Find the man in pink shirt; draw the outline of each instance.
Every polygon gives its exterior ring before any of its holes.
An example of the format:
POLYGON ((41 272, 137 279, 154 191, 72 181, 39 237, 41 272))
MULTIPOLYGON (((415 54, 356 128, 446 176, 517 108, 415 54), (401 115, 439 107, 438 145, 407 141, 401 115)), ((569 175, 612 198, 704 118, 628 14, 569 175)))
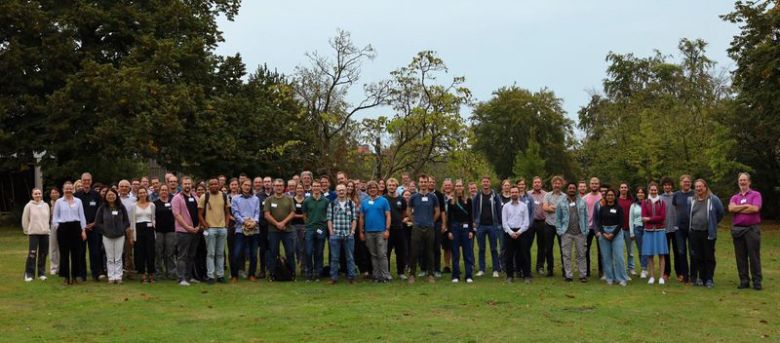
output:
POLYGON ((762 289, 762 280, 760 260, 760 232, 759 225, 761 221, 760 212, 762 205, 762 198, 760 193, 750 188, 751 184, 750 174, 744 172, 739 174, 738 178, 739 192, 731 197, 728 207, 729 212, 733 213, 732 226, 731 232, 735 251, 738 272, 740 280, 739 289, 745 289, 750 287, 750 275, 752 275, 753 287, 756 291, 762 289))
MULTIPOLYGON (((591 273, 590 251, 594 237, 599 237, 600 233, 596 230, 594 230, 593 216, 594 210, 603 197, 600 191, 600 180, 596 177, 592 177, 589 182, 590 192, 585 195, 582 199, 586 202, 588 214, 588 229, 586 257, 587 272, 587 276, 590 277, 591 273)), ((598 263, 598 268, 600 277, 603 273, 603 268, 601 259, 597 257, 598 263)), ((597 239, 596 241, 598 256, 601 256, 600 247, 597 239)))
POLYGON ((175 226, 177 249, 178 253, 177 260, 177 272, 180 286, 189 286, 194 281, 192 274, 193 264, 199 242, 198 197, 192 190, 192 178, 185 176, 182 179, 182 191, 174 196, 172 203, 172 210, 175 220, 175 226))

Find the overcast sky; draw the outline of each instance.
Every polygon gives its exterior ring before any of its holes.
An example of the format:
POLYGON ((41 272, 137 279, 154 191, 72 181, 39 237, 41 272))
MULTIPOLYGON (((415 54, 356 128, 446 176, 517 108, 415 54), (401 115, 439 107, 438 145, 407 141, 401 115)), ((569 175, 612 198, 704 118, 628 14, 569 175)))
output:
MULTIPOLYGON (((720 20, 719 15, 732 11, 733 1, 720 0, 588 1, 556 0, 534 1, 395 0, 349 1, 271 1, 245 0, 234 22, 219 20, 225 39, 216 52, 225 55, 241 54, 250 72, 263 63, 285 74, 292 74, 295 66, 306 62, 306 51, 329 52, 327 41, 340 28, 351 32, 354 42, 359 45, 372 44, 378 53, 377 58, 364 64, 361 84, 387 78, 390 71, 407 64, 419 50, 435 50, 445 62, 452 76, 463 76, 477 101, 486 101, 497 88, 514 84, 532 90, 548 87, 562 99, 569 117, 576 120, 576 110, 588 102, 590 90, 600 90, 606 67, 605 58, 608 52, 633 53, 638 56, 650 56, 655 48, 666 54, 676 54, 680 38, 701 38, 709 43, 708 56, 718 62, 717 68, 731 70, 735 65, 725 52, 739 27, 720 20)), ((356 103, 362 92, 359 86, 349 96, 356 103)), ((386 110, 377 110, 361 116, 376 116, 386 110)), ((471 110, 465 109, 463 115, 469 117, 471 110)))

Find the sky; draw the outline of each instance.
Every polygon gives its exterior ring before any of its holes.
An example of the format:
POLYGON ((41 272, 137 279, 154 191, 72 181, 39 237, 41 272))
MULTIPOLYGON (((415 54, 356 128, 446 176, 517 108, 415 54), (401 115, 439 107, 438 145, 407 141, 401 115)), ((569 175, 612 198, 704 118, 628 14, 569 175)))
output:
MULTIPOLYGON (((296 66, 308 63, 304 53, 312 51, 330 55, 328 40, 340 29, 351 32, 353 41, 358 47, 370 44, 376 49, 377 57, 363 64, 360 84, 387 79, 390 72, 409 63, 416 53, 423 50, 435 50, 449 68, 449 76, 463 76, 476 101, 488 101, 495 89, 514 85, 534 91, 547 87, 562 99, 567 115, 576 122, 578 109, 588 103, 592 91, 600 91, 607 65, 605 59, 609 52, 632 53, 640 57, 652 56, 655 50, 677 57, 677 44, 681 38, 702 39, 709 43, 707 55, 716 62, 718 70, 733 70, 735 65, 725 52, 739 27, 718 18, 733 9, 733 1, 715 0, 592 1, 570 0, 521 1, 407 0, 268 1, 244 0, 238 16, 232 22, 220 17, 219 22, 225 41, 219 45, 216 52, 223 55, 241 54, 249 72, 264 64, 290 76, 296 66)), ((387 109, 377 109, 360 114, 356 119, 390 114, 387 109)), ((362 87, 358 85, 347 96, 355 104, 362 98, 362 87)), ((462 115, 467 119, 472 109, 464 108, 462 115)))

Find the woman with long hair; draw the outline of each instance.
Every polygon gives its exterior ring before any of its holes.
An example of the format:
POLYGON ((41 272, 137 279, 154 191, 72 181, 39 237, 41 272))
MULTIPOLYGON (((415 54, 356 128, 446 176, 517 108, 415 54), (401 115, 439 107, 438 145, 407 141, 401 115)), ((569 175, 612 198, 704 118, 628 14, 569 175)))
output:
POLYGON ((640 186, 635 189, 635 200, 631 205, 629 211, 629 231, 630 235, 635 242, 640 261, 640 267, 641 269, 640 278, 644 279, 647 278, 648 257, 642 253, 642 248, 644 233, 644 224, 642 220, 642 205, 646 198, 646 192, 644 187, 640 186))
POLYGON ((46 258, 49 248, 50 222, 50 207, 43 199, 43 192, 38 188, 33 188, 31 193, 32 199, 25 205, 22 216, 22 225, 23 231, 28 237, 28 254, 26 264, 24 279, 27 283, 31 281, 37 276, 41 280, 46 280, 45 270, 46 258))
POLYGON ((70 182, 66 182, 63 186, 63 198, 58 199, 54 206, 53 223, 58 224, 58 233, 57 237, 60 251, 60 259, 59 274, 63 279, 64 283, 68 285, 83 282, 83 279, 79 276, 82 256, 82 242, 86 240, 86 221, 81 200, 78 198, 74 197, 74 185, 70 182))
POLYGON ((141 283, 154 283, 155 268, 154 264, 155 260, 155 204, 149 201, 148 190, 143 186, 139 186, 136 192, 137 198, 134 209, 130 211, 131 215, 131 227, 135 228, 134 238, 136 242, 134 245, 135 264, 137 268, 137 272, 142 275, 141 283))
POLYGON ((611 286, 614 282, 618 282, 621 286, 626 286, 628 278, 623 259, 623 247, 625 243, 623 237, 623 208, 618 204, 616 193, 613 189, 608 189, 605 194, 604 203, 594 214, 594 221, 597 231, 601 233, 599 237, 601 248, 601 255, 607 284, 611 286))
POLYGON ((50 189, 50 198, 49 202, 51 227, 50 226, 49 245, 50 273, 50 275, 58 275, 59 267, 59 256, 60 258, 59 246, 57 238, 58 232, 58 224, 53 221, 53 209, 57 201, 61 196, 61 190, 55 186, 50 189))
POLYGON ((158 188, 158 199, 154 201, 155 209, 155 222, 154 226, 155 232, 155 272, 158 277, 166 277, 171 280, 176 280, 175 249, 176 245, 175 234, 175 219, 172 210, 171 196, 168 185, 162 183, 158 188))
POLYGON ((443 216, 443 223, 448 230, 447 235, 451 241, 452 261, 452 282, 455 283, 459 282, 460 276, 460 255, 462 250, 465 270, 465 283, 473 283, 473 239, 475 235, 475 228, 473 227, 472 200, 468 195, 464 194, 464 185, 462 179, 457 179, 454 184, 454 189, 452 195, 445 205, 445 213, 443 216))
MULTIPOLYGON (((373 271, 371 264, 370 255, 365 242, 359 239, 355 239, 354 250, 354 261, 356 266, 364 278, 369 278, 373 271)), ((352 180, 347 182, 346 189, 346 197, 354 202, 356 209, 355 208, 356 213, 360 213, 360 209, 361 203, 356 182, 352 180)), ((340 256, 346 256, 345 253, 340 256)))
POLYGON ((660 198, 658 190, 658 186, 655 182, 651 182, 648 187, 649 197, 642 203, 642 220, 644 224, 644 232, 642 248, 642 254, 648 257, 649 265, 648 264, 649 277, 648 284, 654 284, 656 280, 654 270, 654 256, 659 256, 659 274, 658 283, 663 286, 666 281, 663 276, 665 265, 665 260, 664 255, 669 254, 666 236, 665 222, 666 218, 666 210, 665 203, 660 198))
POLYGON ((96 219, 95 226, 102 236, 104 249, 106 253, 107 265, 108 283, 122 284, 123 267, 122 258, 125 238, 127 233, 131 232, 130 226, 130 222, 127 210, 119 199, 119 193, 114 189, 109 188, 106 193, 105 200, 101 204, 96 213, 96 219))

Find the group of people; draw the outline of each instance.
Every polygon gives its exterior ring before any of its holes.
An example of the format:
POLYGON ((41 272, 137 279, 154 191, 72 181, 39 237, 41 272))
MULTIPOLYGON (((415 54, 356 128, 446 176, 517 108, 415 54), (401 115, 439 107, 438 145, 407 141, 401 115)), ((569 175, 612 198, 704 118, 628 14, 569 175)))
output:
POLYGON ((471 282, 486 273, 488 251, 492 260, 492 276, 498 278, 503 273, 508 284, 519 278, 529 284, 534 276, 531 249, 536 240, 536 274, 554 276, 554 246, 557 237, 562 277, 569 282, 574 281, 575 261, 580 282, 587 282, 591 275, 590 250, 596 237, 599 276, 608 284, 626 285, 636 275, 652 284, 669 282, 673 262, 677 281, 710 288, 714 286, 715 246, 718 225, 727 211, 733 214, 731 229, 741 288, 761 289, 760 242, 761 194, 751 188, 750 174, 742 173, 738 176, 739 191, 731 197, 726 208, 710 190, 705 180, 682 175, 677 192, 670 178, 633 188, 624 182, 615 190, 594 177, 588 181, 568 182, 558 175, 550 178, 550 191, 543 190, 544 180, 534 177, 528 190, 525 179, 502 181, 500 190, 493 190, 490 177, 467 183, 460 179, 445 179, 439 189, 433 176, 420 175, 416 182, 405 172, 402 178, 363 182, 349 179, 344 171, 337 173, 334 188, 328 175, 316 178, 307 170, 286 181, 269 177, 215 177, 195 184, 191 177, 166 174, 162 182, 157 178, 119 181, 116 185, 93 184, 91 173, 83 173, 80 179, 50 190, 48 203, 41 189, 32 189, 32 200, 25 206, 21 224, 30 241, 24 280, 46 279, 46 255, 51 257, 50 274, 61 276, 67 285, 87 280, 87 260, 92 279, 120 283, 136 274, 144 284, 167 278, 185 287, 197 282, 222 283, 248 279, 289 280, 299 275, 308 282, 326 278, 336 284, 343 273, 350 284, 360 277, 382 283, 391 281, 390 260, 394 251, 397 277, 412 284, 421 276, 432 282, 449 272, 452 282, 471 282), (478 247, 478 262, 474 258, 474 239, 478 247), (326 243, 329 248, 327 261, 324 255, 326 243))

